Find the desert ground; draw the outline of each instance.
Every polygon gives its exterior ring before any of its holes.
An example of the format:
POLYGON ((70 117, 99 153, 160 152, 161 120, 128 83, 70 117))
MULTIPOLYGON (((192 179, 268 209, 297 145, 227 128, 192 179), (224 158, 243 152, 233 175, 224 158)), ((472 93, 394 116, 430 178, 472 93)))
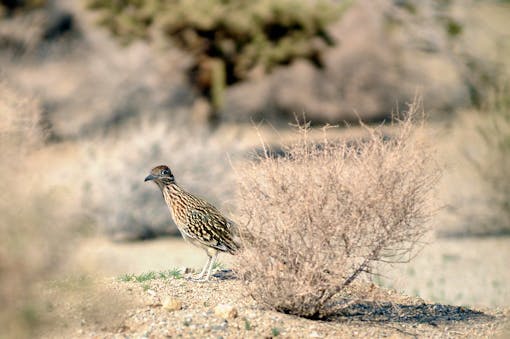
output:
POLYGON ((191 267, 196 271, 200 269, 205 255, 180 239, 165 239, 132 244, 113 244, 103 239, 90 239, 77 250, 77 268, 83 261, 93 266, 96 276, 89 276, 82 281, 60 282, 68 289, 97 289, 100 284, 100 292, 92 292, 90 299, 77 314, 73 301, 61 301, 56 294, 51 300, 53 312, 59 316, 66 315, 64 328, 55 329, 45 336, 100 337, 223 337, 227 338, 246 337, 309 337, 340 338, 361 337, 365 338, 382 337, 400 338, 415 337, 505 337, 508 333, 509 300, 508 273, 507 264, 510 259, 510 239, 459 240, 439 239, 427 246, 412 262, 386 273, 377 293, 377 301, 354 304, 337 317, 320 321, 309 320, 264 309, 256 304, 228 269, 230 257, 220 257, 221 265, 210 282, 190 281, 190 273, 171 277, 166 271, 191 267), (229 308, 226 314, 216 312, 216 308, 225 303, 229 308))

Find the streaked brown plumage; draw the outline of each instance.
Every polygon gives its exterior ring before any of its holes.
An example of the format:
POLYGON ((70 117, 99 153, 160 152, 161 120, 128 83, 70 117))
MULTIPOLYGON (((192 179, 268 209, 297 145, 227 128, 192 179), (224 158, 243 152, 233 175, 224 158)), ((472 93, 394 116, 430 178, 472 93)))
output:
POLYGON ((182 235, 184 239, 205 250, 208 256, 208 260, 199 276, 201 280, 207 271, 205 281, 209 279, 214 263, 219 252, 227 252, 233 255, 239 247, 236 237, 236 233, 235 224, 230 220, 226 218, 212 205, 206 201, 187 192, 176 184, 174 176, 167 166, 161 165, 152 169, 150 174, 145 179, 145 181, 154 181, 160 189, 174 221, 182 235))

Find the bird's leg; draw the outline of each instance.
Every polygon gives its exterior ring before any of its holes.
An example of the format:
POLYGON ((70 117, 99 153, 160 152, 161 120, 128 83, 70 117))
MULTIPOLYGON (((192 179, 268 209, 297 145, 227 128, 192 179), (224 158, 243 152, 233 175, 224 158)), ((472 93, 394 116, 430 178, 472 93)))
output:
POLYGON ((209 280, 212 270, 213 267, 215 262, 218 255, 218 252, 216 252, 212 258, 212 260, 209 266, 208 272, 206 277, 205 280, 209 280))
POLYGON ((197 278, 197 280, 201 280, 203 277, 205 273, 210 265, 213 258, 208 253, 208 259, 206 263, 201 272, 197 278))

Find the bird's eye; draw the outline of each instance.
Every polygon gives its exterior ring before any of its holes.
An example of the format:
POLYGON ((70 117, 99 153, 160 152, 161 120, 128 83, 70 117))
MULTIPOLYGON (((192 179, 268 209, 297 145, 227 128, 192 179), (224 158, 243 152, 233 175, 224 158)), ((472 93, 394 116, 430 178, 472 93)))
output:
POLYGON ((165 169, 161 171, 161 175, 169 175, 170 173, 171 172, 167 169, 165 169))

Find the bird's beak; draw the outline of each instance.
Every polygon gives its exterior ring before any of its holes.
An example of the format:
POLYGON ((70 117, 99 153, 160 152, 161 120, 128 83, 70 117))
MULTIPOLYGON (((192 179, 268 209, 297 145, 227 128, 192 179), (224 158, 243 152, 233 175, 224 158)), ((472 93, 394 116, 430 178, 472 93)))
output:
POLYGON ((148 175, 144 180, 144 182, 150 181, 155 179, 158 177, 152 174, 148 175))

